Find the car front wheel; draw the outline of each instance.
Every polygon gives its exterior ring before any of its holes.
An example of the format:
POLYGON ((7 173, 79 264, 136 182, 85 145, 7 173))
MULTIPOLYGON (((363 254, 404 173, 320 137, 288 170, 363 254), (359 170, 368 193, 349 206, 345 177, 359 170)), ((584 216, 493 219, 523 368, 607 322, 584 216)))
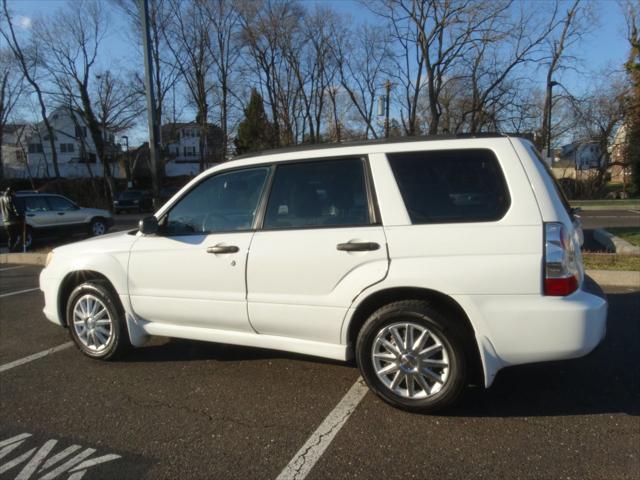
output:
POLYGON ((91 236, 98 236, 103 235, 106 233, 107 229, 106 223, 101 219, 93 219, 90 225, 89 232, 91 236))
POLYGON ((131 347, 124 319, 124 313, 115 295, 105 282, 95 281, 90 281, 77 286, 72 292, 67 303, 67 324, 71 338, 79 349, 86 355, 92 358, 107 360, 115 359, 131 347))
POLYGON ((388 403, 407 410, 426 413, 437 411, 454 403, 462 392, 466 383, 466 363, 463 340, 459 332, 459 326, 454 319, 449 319, 430 306, 427 302, 415 300, 393 302, 379 309, 371 315, 362 328, 356 344, 356 356, 359 367, 366 382, 375 393, 388 403))

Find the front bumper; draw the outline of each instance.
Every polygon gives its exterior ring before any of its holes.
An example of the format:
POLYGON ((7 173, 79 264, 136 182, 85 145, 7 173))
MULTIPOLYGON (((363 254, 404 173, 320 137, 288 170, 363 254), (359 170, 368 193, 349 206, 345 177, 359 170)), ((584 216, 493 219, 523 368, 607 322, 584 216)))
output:
POLYGON ((43 310, 45 317, 52 322, 59 325, 64 325, 63 319, 60 317, 58 303, 58 288, 60 284, 60 280, 52 274, 52 272, 45 267, 41 272, 39 278, 39 284, 40 290, 44 293, 45 303, 43 310))

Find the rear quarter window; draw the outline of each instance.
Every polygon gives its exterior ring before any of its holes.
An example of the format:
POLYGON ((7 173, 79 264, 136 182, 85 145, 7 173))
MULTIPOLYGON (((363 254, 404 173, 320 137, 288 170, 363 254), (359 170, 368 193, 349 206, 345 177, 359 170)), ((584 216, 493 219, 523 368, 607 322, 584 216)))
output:
POLYGON ((504 216, 510 205, 510 197, 502 171, 494 153, 487 149, 448 150, 394 153, 387 155, 410 218, 413 224, 483 222, 496 221, 504 216))

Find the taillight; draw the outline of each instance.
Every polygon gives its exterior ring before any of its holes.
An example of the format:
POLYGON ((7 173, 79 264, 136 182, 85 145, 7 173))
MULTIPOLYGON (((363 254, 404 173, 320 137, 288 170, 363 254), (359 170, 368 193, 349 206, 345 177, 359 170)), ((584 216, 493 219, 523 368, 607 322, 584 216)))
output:
POLYGON ((577 290, 579 285, 579 269, 575 246, 566 229, 561 223, 545 223, 545 263, 544 294, 552 296, 565 296, 570 294, 577 290))

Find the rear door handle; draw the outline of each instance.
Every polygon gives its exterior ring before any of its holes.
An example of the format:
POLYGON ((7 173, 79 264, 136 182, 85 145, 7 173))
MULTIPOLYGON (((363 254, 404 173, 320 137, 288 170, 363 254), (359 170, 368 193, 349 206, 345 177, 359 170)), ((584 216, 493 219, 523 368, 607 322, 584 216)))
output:
POLYGON ((63 212, 59 212, 56 214, 61 215, 65 215, 65 213, 63 212))
POLYGON ((350 252, 365 251, 374 251, 380 249, 380 244, 373 242, 349 242, 345 243, 341 243, 337 245, 337 250, 350 252))
POLYGON ((206 249, 207 253, 218 254, 238 253, 239 249, 237 246, 229 245, 217 245, 215 246, 211 246, 206 249))
POLYGON ((26 216, 29 217, 33 217, 36 215, 32 213, 27 213, 26 216))

